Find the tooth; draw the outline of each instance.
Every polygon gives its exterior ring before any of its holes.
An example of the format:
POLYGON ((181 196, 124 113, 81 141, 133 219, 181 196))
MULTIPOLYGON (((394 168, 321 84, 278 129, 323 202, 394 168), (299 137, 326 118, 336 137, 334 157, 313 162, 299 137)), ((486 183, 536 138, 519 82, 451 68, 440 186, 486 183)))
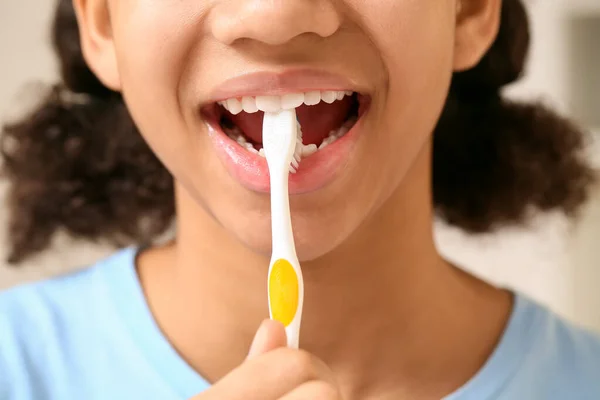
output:
POLYGON ((258 107, 257 107, 255 99, 252 97, 243 97, 242 100, 242 106, 244 111, 248 113, 254 113, 258 112, 258 107))
POLYGON ((324 149, 327 145, 328 146, 329 143, 328 143, 324 141, 319 145, 318 149, 320 150, 324 149))
POLYGON ((227 100, 227 107, 226 107, 231 114, 236 115, 240 113, 243 110, 241 102, 237 99, 236 98, 232 98, 227 100))
POLYGON ((345 92, 343 91, 340 91, 336 92, 336 99, 338 100, 342 100, 345 96, 345 92))
POLYGON ((296 170, 297 170, 299 166, 299 164, 297 160, 293 158, 292 157, 291 164, 296 170))
POLYGON ((264 158, 265 157, 266 157, 265 155, 264 148, 261 148, 258 152, 260 156, 264 158))
POLYGON ((345 95, 348 96, 352 96, 353 94, 353 92, 351 91, 345 91, 345 95))
POLYGON ((295 173, 298 171, 291 165, 290 164, 289 169, 290 173, 294 174, 295 173))
POLYGON ((258 150, 256 150, 252 144, 247 142, 242 145, 248 150, 248 151, 254 153, 254 154, 258 154, 258 150))
POLYGON ((321 95, 322 100, 327 103, 330 104, 332 104, 337 98, 336 92, 332 91, 323 91, 321 95))
POLYGON ((237 143, 238 143, 243 146, 243 145, 247 144, 247 143, 246 139, 242 136, 241 135, 236 138, 237 143))
POLYGON ((350 117, 343 125, 343 126, 349 129, 350 129, 356 124, 357 120, 357 118, 355 117, 350 117))
POLYGON ((281 98, 277 96, 256 96, 256 105, 259 110, 266 112, 279 112, 281 109, 281 98))
POLYGON ((224 130, 227 135, 234 140, 237 141, 238 137, 242 137, 243 136, 239 128, 235 127, 233 128, 225 128, 225 130, 224 130))
POLYGON ((318 149, 317 145, 315 144, 311 144, 304 146, 302 149, 302 156, 305 157, 309 156, 315 153, 318 149))
POLYGON ((323 143, 330 144, 334 142, 338 139, 337 132, 338 131, 332 131, 323 141, 323 143))
POLYGON ((305 97, 303 93, 295 93, 291 94, 287 94, 282 96, 281 101, 281 107, 284 109, 291 109, 296 108, 300 106, 304 103, 305 97))
POLYGON ((321 100, 321 92, 319 91, 311 91, 313 92, 308 92, 304 94, 305 100, 304 98, 304 103, 309 106, 317 105, 321 100))
POLYGON ((227 103, 227 101, 222 101, 218 103, 223 107, 228 111, 229 111, 229 107, 227 103))
POLYGON ((336 132, 336 137, 339 138, 343 136, 347 133, 348 133, 349 129, 347 127, 343 126, 338 130, 337 134, 336 132))

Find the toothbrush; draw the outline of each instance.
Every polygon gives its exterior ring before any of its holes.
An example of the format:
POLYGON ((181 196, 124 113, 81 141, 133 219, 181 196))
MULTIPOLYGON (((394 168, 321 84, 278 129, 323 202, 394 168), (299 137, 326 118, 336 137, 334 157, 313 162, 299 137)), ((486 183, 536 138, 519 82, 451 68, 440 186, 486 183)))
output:
POLYGON ((289 348, 299 348, 299 336, 304 295, 304 287, 302 274, 296 253, 292 229, 289 200, 288 184, 289 172, 296 172, 301 153, 301 132, 294 108, 274 113, 265 113, 263 123, 263 146, 270 174, 271 215, 272 223, 272 254, 268 274, 268 293, 269 309, 271 318, 280 322, 285 326, 289 348))

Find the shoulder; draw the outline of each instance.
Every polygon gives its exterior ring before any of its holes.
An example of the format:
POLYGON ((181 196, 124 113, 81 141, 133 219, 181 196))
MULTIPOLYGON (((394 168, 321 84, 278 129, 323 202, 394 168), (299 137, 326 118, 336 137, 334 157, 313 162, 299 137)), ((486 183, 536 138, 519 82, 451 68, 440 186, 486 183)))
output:
POLYGON ((0 325, 5 329, 9 328, 14 331, 20 331, 37 326, 48 324, 53 325, 66 318, 89 315, 95 305, 100 305, 96 300, 106 289, 107 277, 111 270, 127 266, 132 249, 122 250, 107 258, 91 266, 58 276, 54 278, 38 282, 21 285, 0 292, 0 325))
POLYGON ((479 372, 458 391, 445 398, 445 400, 514 400, 518 399, 537 400, 564 400, 568 399, 587 400, 600 400, 600 339, 592 334, 574 325, 559 317, 551 311, 522 295, 517 293, 513 310, 504 332, 494 352, 479 372))
POLYGON ((591 332, 570 323, 550 312, 546 311, 544 315, 543 329, 538 340, 538 344, 534 347, 542 360, 548 363, 549 378, 555 382, 556 390, 565 389, 569 392, 564 394, 569 398, 589 398, 600 399, 600 338, 591 332))
POLYGON ((528 325, 531 331, 522 333, 530 338, 529 348, 522 355, 521 362, 513 379, 514 386, 524 388, 525 391, 531 391, 531 398, 558 399, 600 399, 600 337, 569 322, 543 307, 530 301, 528 306, 532 311, 532 324, 528 325))
POLYGON ((68 354, 70 350, 75 350, 93 336, 100 322, 110 324, 110 321, 102 320, 110 317, 110 313, 106 312, 107 305, 101 299, 107 299, 106 270, 117 267, 118 263, 125 261, 126 251, 122 251, 92 266, 48 280, 19 286, 0 292, 0 399, 24 398, 15 393, 4 393, 7 391, 28 388, 36 393, 36 387, 43 387, 52 377, 52 369, 58 373, 65 372, 65 366, 69 363, 68 354))

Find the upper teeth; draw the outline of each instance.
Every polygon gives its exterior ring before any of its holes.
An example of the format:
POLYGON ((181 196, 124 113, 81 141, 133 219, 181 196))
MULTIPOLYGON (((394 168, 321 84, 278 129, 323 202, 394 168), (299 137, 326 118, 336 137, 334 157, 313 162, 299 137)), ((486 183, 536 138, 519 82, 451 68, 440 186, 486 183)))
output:
POLYGON ((255 113, 259 111, 268 112, 278 112, 284 109, 293 109, 305 104, 310 106, 315 105, 323 101, 330 104, 337 100, 341 100, 346 96, 350 96, 354 93, 351 91, 313 91, 304 93, 293 93, 280 96, 255 96, 257 97, 246 96, 241 98, 233 98, 218 102, 222 106, 232 114, 236 115, 243 111, 247 113, 255 113))

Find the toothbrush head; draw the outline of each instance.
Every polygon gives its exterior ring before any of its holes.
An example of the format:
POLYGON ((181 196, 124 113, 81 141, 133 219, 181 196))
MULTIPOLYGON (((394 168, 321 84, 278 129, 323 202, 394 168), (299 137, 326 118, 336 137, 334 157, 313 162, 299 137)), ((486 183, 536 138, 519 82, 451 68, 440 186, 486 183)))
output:
POLYGON ((296 172, 301 156, 302 141, 301 132, 295 109, 290 109, 274 113, 265 113, 263 121, 263 138, 262 138, 265 155, 270 170, 279 165, 288 165, 290 172, 296 172))

